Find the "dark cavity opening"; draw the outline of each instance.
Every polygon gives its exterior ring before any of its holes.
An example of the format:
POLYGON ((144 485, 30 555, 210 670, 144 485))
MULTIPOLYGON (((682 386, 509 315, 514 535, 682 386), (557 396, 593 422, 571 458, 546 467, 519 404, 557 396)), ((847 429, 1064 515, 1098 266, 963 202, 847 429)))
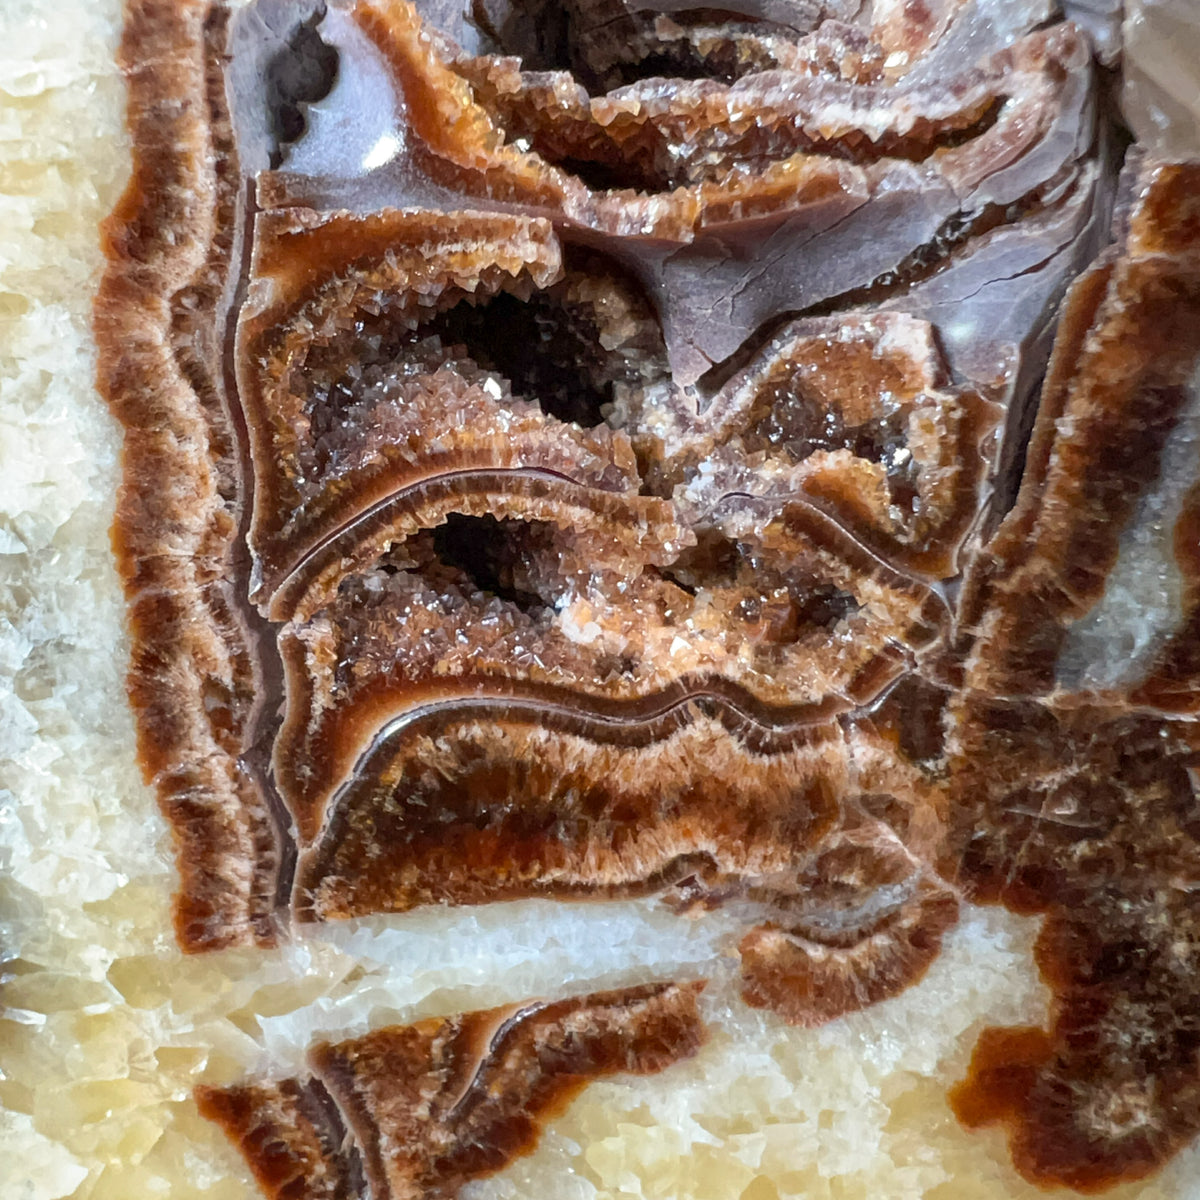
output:
POLYGON ((591 430, 607 424, 620 429, 635 422, 647 390, 663 386, 670 376, 659 317, 637 279, 602 254, 572 246, 567 252, 565 276, 548 288, 523 295, 503 291, 493 295, 454 293, 443 297, 443 311, 428 311, 414 328, 409 310, 359 313, 353 324, 339 327, 330 340, 313 346, 294 375, 310 439, 302 444, 300 465, 307 476, 319 476, 332 469, 353 469, 362 458, 364 445, 384 445, 413 379, 447 370, 474 384, 486 384, 486 375, 500 378, 508 387, 491 388, 496 406, 510 406, 517 400, 538 406, 547 416, 591 430))
POLYGON ((831 584, 820 584, 800 594, 795 605, 796 617, 799 624, 828 629, 832 628, 859 610, 860 606, 854 595, 831 584))
POLYGON ((467 577, 474 590, 513 604, 526 613, 544 608, 547 602, 535 589, 537 543, 547 532, 541 523, 451 513, 446 523, 432 530, 433 551, 442 566, 467 577))
POLYGON ((772 58, 757 63, 736 45, 735 36, 750 31, 796 36, 796 31, 749 15, 712 7, 662 14, 650 9, 632 12, 618 4, 599 5, 560 0, 522 0, 498 4, 474 0, 472 22, 492 40, 500 52, 520 57, 527 71, 568 71, 592 95, 599 95, 647 78, 735 80, 750 71, 775 65, 772 58), (665 38, 656 31, 656 22, 663 14, 679 32, 665 38), (704 50, 687 37, 687 29, 704 28, 704 50))
MULTIPOLYGON (((555 0, 526 0, 516 3, 475 0, 474 21, 499 52, 520 58, 525 72, 566 71, 593 97, 649 79, 709 80, 728 85, 751 74, 780 67, 767 38, 796 38, 802 31, 751 15, 715 8, 698 8, 681 12, 628 11, 622 4, 555 0)), ((918 120, 907 132, 874 138, 855 130, 829 137, 783 128, 714 134, 700 147, 674 144, 648 126, 633 140, 615 140, 604 130, 584 122, 578 126, 550 123, 504 94, 478 96, 506 132, 509 142, 523 141, 545 161, 575 176, 594 191, 631 190, 650 195, 724 176, 736 163, 758 170, 802 151, 867 164, 892 157, 920 163, 938 150, 956 147, 981 136, 997 122, 1007 98, 996 95, 979 115, 964 113, 948 127, 937 121, 918 120)))
POLYGON ((916 460, 907 451, 907 416, 900 411, 881 415, 857 424, 847 424, 840 412, 828 408, 810 396, 794 380, 774 391, 766 414, 743 435, 742 441, 747 453, 768 452, 782 453, 796 463, 819 451, 848 450, 858 458, 883 465, 886 470, 891 502, 911 514, 918 496, 916 460))
POLYGON ((697 543, 687 548, 668 566, 660 569, 661 575, 675 584, 690 595, 695 596, 700 588, 711 589, 735 584, 744 560, 742 552, 736 542, 714 528, 701 528, 696 531, 697 543))
POLYGON ((764 399, 769 400, 766 413, 742 437, 748 453, 766 450, 781 450, 794 460, 799 461, 820 450, 848 449, 857 457, 879 463, 903 444, 905 435, 904 420, 899 413, 878 416, 857 424, 848 425, 839 411, 829 408, 808 394, 794 380, 776 389, 764 399))
POLYGON ((697 544, 684 550, 670 565, 659 569, 659 574, 693 597, 701 590, 742 592, 742 597, 735 610, 738 617, 751 624, 767 619, 773 631, 772 641, 790 642, 803 635, 804 629, 831 629, 861 608, 853 594, 800 572, 782 571, 759 560, 751 546, 737 542, 712 526, 696 529, 697 544), (786 605, 779 604, 780 591, 787 591, 786 605))
POLYGON ((582 305, 565 304, 543 291, 525 300, 504 291, 480 305, 462 302, 421 328, 420 335, 438 334, 446 345, 464 345, 477 365, 509 380, 514 394, 537 400, 544 413, 588 429, 603 424, 617 378, 612 375, 594 314, 582 305))
POLYGON ((270 131, 275 144, 271 152, 270 164, 273 170, 281 164, 284 147, 300 139, 307 128, 304 105, 319 101, 329 94, 337 77, 339 58, 337 51, 321 39, 316 27, 326 14, 323 7, 292 32, 286 45, 270 61, 266 69, 266 99, 270 131))

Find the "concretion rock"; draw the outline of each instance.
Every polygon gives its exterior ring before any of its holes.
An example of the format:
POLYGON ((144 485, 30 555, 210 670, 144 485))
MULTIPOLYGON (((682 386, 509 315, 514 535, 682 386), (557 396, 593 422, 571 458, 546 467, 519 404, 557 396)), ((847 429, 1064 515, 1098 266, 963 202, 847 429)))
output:
MULTIPOLYGON (((107 227, 109 268, 95 311, 101 386, 127 434, 116 540, 135 648, 129 683, 143 767, 175 832, 181 875, 175 931, 188 952, 271 945, 304 927, 435 907, 656 896, 682 919, 731 921, 741 1001, 810 1028, 898 996, 929 972, 967 900, 1044 915, 1038 960, 1053 994, 1050 1029, 986 1031, 953 1106, 967 1125, 1003 1122, 1027 1180, 1092 1189, 1152 1172, 1200 1131, 1194 768, 1200 735, 1200 174, 1141 87, 1159 18, 1127 11, 1128 109, 1150 142, 1124 151, 1098 82, 1117 54, 1117 5, 1070 2, 1066 17, 1016 0, 637 7, 619 0, 556 3, 261 0, 231 14, 218 4, 129 0, 125 40, 136 173, 107 227)), ((540 1121, 590 1076, 668 1069, 702 1042, 695 987, 663 982, 628 991, 383 1029, 313 1052, 312 1075, 202 1092, 201 1106, 228 1130, 272 1196, 447 1196, 535 1144, 540 1121)))

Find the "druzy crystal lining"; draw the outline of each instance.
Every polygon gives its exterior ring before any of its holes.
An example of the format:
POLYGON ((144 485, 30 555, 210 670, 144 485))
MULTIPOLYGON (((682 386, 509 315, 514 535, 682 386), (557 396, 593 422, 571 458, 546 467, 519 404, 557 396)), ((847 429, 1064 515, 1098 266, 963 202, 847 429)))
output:
MULTIPOLYGON (((1190 1022, 1194 950, 1197 487, 1189 442, 1199 357, 1197 168, 1129 152, 1118 183, 1119 135, 1097 117, 1088 39, 1071 24, 995 0, 804 17, 787 5, 644 13, 616 1, 480 6, 471 17, 395 0, 224 8, 133 0, 125 34, 135 178, 108 226, 110 268, 96 310, 101 386, 126 428, 125 474, 115 534, 135 644, 130 686, 144 766, 176 831, 181 874, 176 933, 187 950, 269 944, 299 922, 513 899, 657 896, 691 920, 718 906, 738 915, 743 1000, 813 1025, 893 996, 923 975, 965 898, 1047 914, 1039 954, 1057 1000, 1050 1031, 990 1032, 955 1103, 966 1122, 1007 1121, 1018 1167, 1031 1179, 1087 1187, 1148 1172, 1200 1126, 1190 1022), (1118 669, 1104 659, 1132 611, 1118 599, 1150 525, 1170 586, 1118 669)), ((293 1081, 206 1099, 255 1162, 259 1118, 299 1139, 348 1101, 333 1085, 293 1081)), ((651 1007, 638 1009, 663 1053, 551 1057, 512 1102, 532 1122, 555 1076, 662 1068, 698 1043, 651 1007)), ((462 1172, 400 1184, 369 1146, 400 1119, 385 1087, 351 1125, 378 1194, 452 1194, 462 1172)), ((352 1194, 363 1181, 311 1137, 288 1168, 286 1195, 352 1194)), ((639 1037, 628 996, 604 1002, 618 1039, 639 1037)))

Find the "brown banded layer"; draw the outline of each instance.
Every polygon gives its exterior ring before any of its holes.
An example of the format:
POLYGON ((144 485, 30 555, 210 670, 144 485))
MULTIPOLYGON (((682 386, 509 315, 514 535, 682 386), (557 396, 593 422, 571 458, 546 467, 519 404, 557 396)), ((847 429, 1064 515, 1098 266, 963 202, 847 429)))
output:
MULTIPOLYGON (((332 9, 322 28, 347 57, 371 61, 381 78, 370 101, 372 112, 395 110, 402 138, 380 129, 380 145, 394 145, 393 156, 363 169, 347 165, 321 172, 319 128, 312 148, 259 185, 264 205, 309 203, 367 211, 411 202, 434 210, 461 207, 464 194, 479 208, 535 210, 614 248, 654 294, 676 379, 688 385, 781 309, 800 311, 883 278, 919 251, 936 254, 939 231, 949 222, 969 222, 988 207, 1023 203, 1088 156, 1093 141, 1087 45, 1068 25, 1037 33, 1007 49, 1003 21, 972 30, 979 18, 968 5, 938 48, 947 52, 942 71, 899 72, 880 85, 854 85, 855 68, 816 78, 805 68, 752 74, 731 87, 717 82, 655 79, 588 103, 610 107, 596 128, 641 124, 658 105, 698 87, 700 99, 686 105, 688 144, 731 121, 749 131, 808 94, 815 121, 869 148, 863 164, 801 145, 778 161, 755 167, 734 145, 721 178, 646 196, 626 188, 590 188, 528 147, 528 138, 509 137, 480 104, 446 41, 407 3, 397 1, 332 9), (968 123, 922 162, 920 114, 948 94, 972 95, 968 123), (914 148, 888 147, 888 127, 901 139, 912 134, 914 148), (988 92, 989 71, 1007 87, 988 92), (747 278, 765 268, 768 276, 749 288, 747 278), (629 239, 642 244, 635 252, 617 249, 629 239), (755 272, 756 245, 769 248, 755 272), (703 304, 691 293, 714 290, 703 304)), ((553 92, 564 97, 579 87, 571 81, 553 92)), ((859 51, 847 46, 847 63, 859 61, 859 51)), ((804 122, 797 111, 787 128, 804 122)), ((671 143, 673 161, 683 144, 671 143)))
POLYGON ((787 879, 840 821, 848 763, 839 726, 828 722, 766 737, 753 750, 737 735, 747 719, 694 700, 641 720, 604 720, 597 714, 511 701, 436 706, 379 734, 348 784, 331 799, 322 827, 300 865, 298 910, 310 920, 406 909, 428 903, 475 903, 537 895, 617 897, 657 892, 682 883, 690 894, 735 895, 758 880, 787 879))
MULTIPOLYGON (((584 39, 560 62, 527 7, 493 3, 475 25, 431 2, 259 3, 228 26, 222 7, 131 0, 127 35, 135 180, 108 228, 110 268, 96 312, 101 387, 126 429, 125 480, 114 537, 128 593, 140 756, 177 836, 182 883, 176 932, 187 950, 271 941, 280 925, 515 899, 654 895, 695 920, 720 907, 737 922, 743 1000, 794 1024, 813 1026, 898 995, 927 972, 965 897, 1043 916, 1038 962, 1055 996, 1048 1029, 988 1032, 954 1106, 967 1124, 1005 1123, 1018 1169, 1033 1181, 1093 1189, 1150 1172, 1200 1129, 1193 1032, 1197 615, 1200 272, 1196 166, 1132 157, 1117 188, 1118 137, 1097 126, 1089 44, 1073 25, 986 14, 986 1, 893 7, 876 23, 850 5, 789 25, 791 6, 747 0, 725 16, 676 4, 653 20, 611 0, 537 7, 584 39), (354 119, 331 141, 328 113, 354 116, 378 139, 355 158, 354 119)), ((581 1076, 657 1068, 700 1044, 694 990, 663 984, 629 995, 446 1019, 318 1050, 312 1079, 202 1093, 272 1196, 358 1195, 364 1177, 377 1195, 446 1195, 522 1150, 581 1076), (405 1091, 423 1072, 450 1097, 436 1120, 405 1091)))
POLYGON ((843 160, 864 168, 891 158, 930 165, 950 178, 969 174, 969 159, 993 165, 1015 157, 1044 134, 1057 106, 1046 99, 1066 81, 1060 60, 1069 40, 1061 31, 1035 35, 956 78, 908 90, 883 87, 771 65, 730 84, 713 80, 678 82, 666 89, 655 78, 594 98, 561 72, 526 73, 511 59, 473 59, 455 64, 471 85, 472 96, 504 134, 506 143, 525 147, 548 164, 594 183, 592 191, 672 192, 677 189, 755 175, 769 165, 801 154, 843 160))
POLYGON ((1200 866, 1195 786, 1200 741, 1195 721, 1195 584, 1194 502, 1200 273, 1196 164, 1146 163, 1136 167, 1134 198, 1115 247, 1074 285, 1064 314, 1018 501, 970 581, 965 606, 979 638, 965 663, 964 688, 951 704, 950 787, 960 877, 970 897, 1044 915, 1036 959, 1053 995, 1049 1030, 988 1030, 952 1103, 965 1122, 1006 1126, 1016 1165, 1028 1179, 1091 1191, 1147 1175, 1200 1131, 1194 986, 1198 940, 1194 885, 1200 866), (1118 603, 1129 585, 1127 562, 1157 543, 1178 580, 1161 607, 1143 570, 1136 580, 1147 594, 1130 616, 1118 603), (1183 469, 1174 506, 1163 500, 1164 475, 1183 469), (1121 648, 1122 636, 1143 647, 1136 656, 1121 648))
POLYGON ((485 491, 475 513, 458 497, 406 541, 340 581, 330 603, 280 633, 288 709, 276 743, 276 777, 303 830, 307 813, 346 776, 376 729, 420 702, 429 687, 463 696, 502 695, 511 684, 634 709, 643 698, 671 688, 700 692, 716 679, 769 710, 818 709, 828 701, 843 709, 873 700, 937 634, 946 613, 935 595, 857 550, 824 515, 795 504, 773 512, 727 517, 723 532, 684 567, 636 569, 630 555, 613 561, 615 538, 590 537, 588 523, 563 506, 516 506, 517 495, 485 491), (520 574, 504 576, 504 557, 520 562, 520 574), (807 558, 808 570, 788 567, 807 558))
POLYGON ((543 1123, 563 1108, 588 1081, 613 1074, 651 1075, 695 1054, 706 1040, 696 1001, 703 985, 652 984, 555 1001, 538 1002, 379 1029, 358 1039, 316 1046, 310 1054, 312 1079, 201 1089, 200 1108, 235 1140, 266 1194, 274 1200, 347 1200, 368 1194, 376 1200, 423 1200, 455 1196, 466 1182, 492 1173, 514 1157, 532 1151, 543 1123), (312 1111, 326 1099, 340 1137, 331 1140, 312 1111), (361 1175, 351 1174, 360 1158, 361 1175))
POLYGON ((196 1101, 201 1114, 220 1125, 242 1153, 263 1193, 272 1200, 352 1200, 363 1195, 364 1180, 360 1152, 345 1146, 345 1126, 325 1087, 317 1080, 288 1079, 277 1082, 248 1083, 223 1088, 207 1087, 197 1088, 196 1101))
POLYGON ((241 761, 251 739, 261 677, 237 576, 240 554, 236 543, 242 495, 235 416, 226 390, 223 309, 239 242, 237 223, 238 167, 226 113, 220 65, 226 26, 225 10, 201 3, 146 3, 130 5, 122 50, 134 147, 134 172, 122 200, 104 227, 109 264, 95 307, 99 387, 125 429, 124 474, 112 538, 128 600, 133 649, 128 691, 137 720, 141 765, 172 825, 183 883, 176 903, 176 932, 186 950, 272 942, 280 834, 261 784, 241 761))
MULTIPOLYGON (((966 618, 978 623, 993 648, 971 675, 972 686, 1000 694, 1046 695, 1072 685, 1054 676, 1071 627, 1101 600, 1120 551, 1120 538, 1136 516, 1138 500, 1155 484, 1169 437, 1178 429, 1187 436, 1187 406, 1195 404, 1200 356, 1200 249, 1196 239, 1195 167, 1190 164, 1149 165, 1136 176, 1141 190, 1120 246, 1092 268, 1072 289, 1029 451, 1028 465, 1018 502, 973 581, 966 618)), ((1194 579, 1194 554, 1188 550, 1186 524, 1169 552, 1186 578, 1194 579)), ((1194 585, 1186 587, 1176 620, 1185 627, 1192 620, 1194 585)), ((1152 668, 1140 687, 1154 689, 1152 668)))
MULTIPOLYGON (((439 60, 417 14, 402 0, 359 0, 352 15, 389 62, 405 106, 408 125, 424 145, 422 166, 437 181, 465 194, 484 189, 490 199, 545 204, 581 222, 616 234, 615 201, 643 191, 671 193, 663 212, 707 209, 704 181, 717 183, 736 193, 765 165, 799 156, 843 160, 865 167, 889 158, 921 163, 934 158, 934 171, 966 195, 983 179, 1022 157, 1047 133, 1062 111, 1054 96, 1086 62, 1086 47, 1069 25, 1034 34, 956 77, 913 87, 880 88, 778 67, 750 74, 737 82, 673 80, 669 89, 656 77, 590 99, 569 73, 522 73, 513 59, 439 60), (617 187, 577 188, 574 174, 561 163, 584 164, 617 187), (620 187, 621 173, 628 173, 632 187, 620 187)), ((671 237, 666 221, 654 233, 671 237)))

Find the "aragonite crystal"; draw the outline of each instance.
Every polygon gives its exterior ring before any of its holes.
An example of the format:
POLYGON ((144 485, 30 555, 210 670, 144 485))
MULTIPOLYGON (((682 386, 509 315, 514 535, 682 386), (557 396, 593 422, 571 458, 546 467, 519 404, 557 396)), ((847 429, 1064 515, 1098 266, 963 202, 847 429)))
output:
MULTIPOLYGON (((107 227, 110 266, 96 310, 101 386, 127 431, 116 539, 135 642, 130 684, 144 767, 175 830, 181 875, 176 934, 188 951, 273 944, 291 924, 532 897, 561 901, 654 895, 686 917, 735 912, 744 1003, 814 1026, 896 995, 923 976, 966 900, 1045 914, 1038 959, 1055 998, 1049 1030, 989 1030, 953 1103, 966 1124, 1006 1123, 1017 1168, 1032 1181, 1091 1189, 1148 1173, 1200 1131, 1196 762, 1200 700, 1200 165, 1131 147, 1108 115, 1093 55, 1110 64, 1119 46, 1113 8, 998 1, 634 6, 622 0, 455 5, 429 0, 259 0, 232 13, 204 0, 129 0, 125 40, 135 177, 107 227)), ((204 1092, 201 1105, 236 1138, 271 1196, 444 1196, 530 1146, 541 1118, 589 1076, 663 1069, 700 1044, 695 990, 664 982, 640 990, 392 1029, 314 1052, 312 1077, 204 1092)))

